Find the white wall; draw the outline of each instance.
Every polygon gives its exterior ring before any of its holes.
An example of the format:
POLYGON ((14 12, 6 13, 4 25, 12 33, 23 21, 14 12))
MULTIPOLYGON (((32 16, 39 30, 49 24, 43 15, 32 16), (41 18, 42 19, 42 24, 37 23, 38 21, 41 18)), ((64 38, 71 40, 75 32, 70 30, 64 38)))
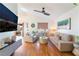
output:
POLYGON ((48 23, 48 27, 49 29, 54 25, 56 17, 55 18, 55 14, 54 17, 52 14, 49 16, 44 15, 40 13, 36 13, 33 11, 32 11, 28 12, 30 11, 24 12, 21 10, 19 9, 21 8, 20 6, 18 10, 19 10, 19 19, 18 23, 24 23, 25 24, 24 27, 24 32, 28 31, 27 30, 26 27, 26 23, 29 23, 29 31, 36 30, 37 28, 37 23, 41 22, 45 22, 48 23), (31 28, 31 24, 34 23, 35 23, 35 28, 31 28))
POLYGON ((48 29, 50 29, 53 25, 54 24, 53 17, 51 18, 50 16, 40 15, 36 16, 38 15, 34 16, 36 15, 26 15, 25 20, 25 27, 24 25, 25 29, 24 27, 25 31, 26 31, 26 23, 29 23, 29 31, 36 30, 37 30, 37 25, 39 22, 43 23, 44 22, 48 23, 48 29), (35 24, 35 28, 32 28, 31 25, 33 22, 35 24))
POLYGON ((71 30, 65 30, 67 29, 63 30, 63 29, 58 30, 58 31, 63 33, 75 35, 79 35, 79 6, 76 7, 70 11, 64 14, 58 18, 58 21, 69 18, 70 16, 71 18, 71 30))
MULTIPOLYGON (((17 15, 17 4, 13 3, 3 3, 4 5, 8 7, 11 11, 17 15)), ((0 32, 0 40, 6 37, 11 37, 12 36, 14 31, 8 31, 6 32, 0 32)))

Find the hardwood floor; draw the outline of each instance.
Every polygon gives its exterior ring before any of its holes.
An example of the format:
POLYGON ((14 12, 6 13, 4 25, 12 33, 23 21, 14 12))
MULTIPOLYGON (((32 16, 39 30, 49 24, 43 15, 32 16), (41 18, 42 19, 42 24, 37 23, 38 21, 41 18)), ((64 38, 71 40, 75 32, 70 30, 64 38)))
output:
POLYGON ((38 42, 34 43, 23 43, 23 45, 16 50, 13 56, 75 56, 70 52, 65 53, 67 52, 60 52, 54 45, 49 42, 47 43, 49 44, 41 44, 38 42))

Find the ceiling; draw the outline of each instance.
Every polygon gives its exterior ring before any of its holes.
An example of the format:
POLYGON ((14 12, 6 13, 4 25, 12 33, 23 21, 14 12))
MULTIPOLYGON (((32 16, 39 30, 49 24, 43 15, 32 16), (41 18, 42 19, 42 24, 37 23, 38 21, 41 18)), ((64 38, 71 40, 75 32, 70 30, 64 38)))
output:
MULTIPOLYGON (((52 16, 59 16, 69 11, 69 10, 73 9, 75 7, 75 5, 73 5, 72 3, 20 3, 18 5, 19 6, 19 9, 21 13, 21 11, 25 13, 30 13, 31 11, 32 13, 36 13, 37 14, 36 12, 33 11, 33 10, 39 10, 40 11, 42 10, 42 7, 45 7, 46 11, 47 12, 50 13, 52 16)), ((38 13, 39 14, 39 13, 38 13)), ((41 14, 40 15, 41 15, 41 14)))

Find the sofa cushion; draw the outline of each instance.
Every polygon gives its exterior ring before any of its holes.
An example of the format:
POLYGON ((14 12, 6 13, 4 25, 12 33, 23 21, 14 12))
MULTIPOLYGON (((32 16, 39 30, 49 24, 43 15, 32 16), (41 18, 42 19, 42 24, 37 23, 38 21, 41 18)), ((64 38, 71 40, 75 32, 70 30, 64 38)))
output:
POLYGON ((61 39, 64 41, 70 41, 70 35, 64 34, 61 36, 61 39))
POLYGON ((11 42, 11 39, 8 37, 7 37, 3 39, 5 43, 6 42, 11 42))

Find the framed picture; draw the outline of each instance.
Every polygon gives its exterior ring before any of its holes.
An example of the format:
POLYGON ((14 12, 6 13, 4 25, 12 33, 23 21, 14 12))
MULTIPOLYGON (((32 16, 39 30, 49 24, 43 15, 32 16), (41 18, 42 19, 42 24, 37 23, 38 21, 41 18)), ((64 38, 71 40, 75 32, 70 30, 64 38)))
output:
POLYGON ((71 28, 71 18, 68 18, 61 21, 58 21, 57 25, 58 27, 58 29, 66 29, 70 30, 71 28))

